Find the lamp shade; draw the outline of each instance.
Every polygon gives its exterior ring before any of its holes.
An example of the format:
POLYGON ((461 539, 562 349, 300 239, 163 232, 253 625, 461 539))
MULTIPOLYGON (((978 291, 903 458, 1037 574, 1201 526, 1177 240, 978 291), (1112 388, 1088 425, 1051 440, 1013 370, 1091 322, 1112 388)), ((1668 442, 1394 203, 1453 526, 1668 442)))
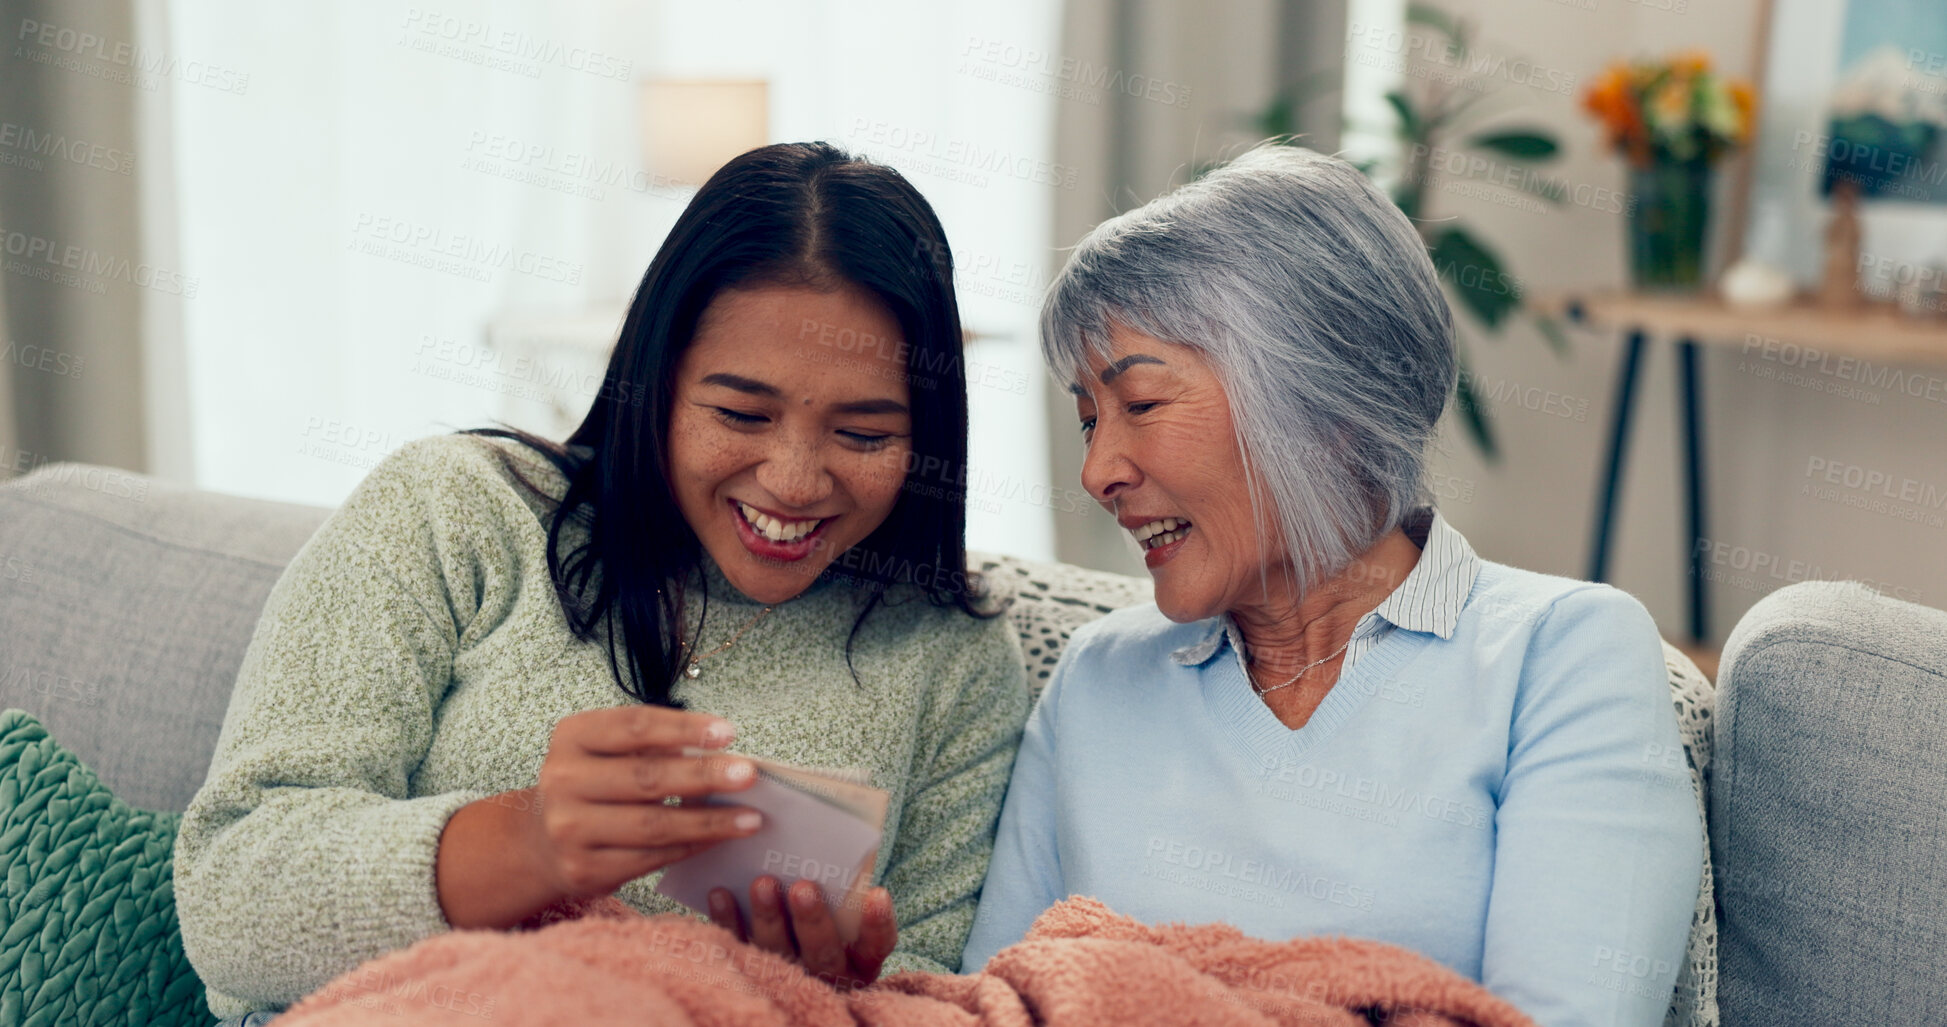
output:
POLYGON ((656 177, 675 183, 700 184, 733 157, 768 142, 768 85, 763 80, 648 79, 641 84, 641 120, 645 165, 656 177))

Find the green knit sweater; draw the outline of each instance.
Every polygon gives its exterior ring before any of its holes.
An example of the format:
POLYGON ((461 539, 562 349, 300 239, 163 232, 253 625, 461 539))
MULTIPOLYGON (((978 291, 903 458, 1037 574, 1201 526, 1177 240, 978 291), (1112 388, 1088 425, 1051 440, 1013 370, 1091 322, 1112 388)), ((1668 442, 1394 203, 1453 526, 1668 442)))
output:
MULTIPOLYGON (((435 853, 446 820, 463 805, 491 794, 535 785, 556 722, 574 712, 633 703, 613 682, 604 645, 571 636, 548 576, 542 500, 517 486, 494 454, 511 453, 528 478, 558 497, 566 483, 546 461, 517 444, 450 434, 410 442, 378 465, 296 556, 275 586, 244 658, 207 779, 183 819, 175 853, 175 889, 185 948, 219 1017, 286 1006, 364 961, 449 929, 436 896, 435 853)), ((853 646, 854 681, 844 650, 862 598, 858 589, 827 576, 776 610, 674 692, 686 706, 729 718, 739 731, 732 750, 802 765, 863 769, 892 795, 876 878, 893 893, 901 939, 886 969, 956 969, 986 868, 998 813, 1029 701, 1017 635, 1006 616, 983 620, 895 591, 868 617, 853 646)), ((705 560, 711 600, 700 651, 709 652, 761 609, 705 560)), ((678 911, 646 877, 625 884, 616 895, 644 913, 678 911)))

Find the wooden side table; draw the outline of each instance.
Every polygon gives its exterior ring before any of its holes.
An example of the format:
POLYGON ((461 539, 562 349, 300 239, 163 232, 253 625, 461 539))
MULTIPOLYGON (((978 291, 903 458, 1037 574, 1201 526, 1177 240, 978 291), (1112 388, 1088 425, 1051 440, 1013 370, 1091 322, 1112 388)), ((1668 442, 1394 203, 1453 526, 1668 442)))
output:
POLYGON ((1736 310, 1710 295, 1663 295, 1597 291, 1548 297, 1535 303, 1539 308, 1591 329, 1623 331, 1625 338, 1605 447, 1605 464, 1599 488, 1588 580, 1606 581, 1615 514, 1644 345, 1652 334, 1674 339, 1677 356, 1685 464, 1687 523, 1689 531, 1689 635, 1700 645, 1709 638, 1707 587, 1700 541, 1708 537, 1699 352, 1700 345, 1741 346, 1753 338, 1885 363, 1947 365, 1947 321, 1907 318, 1878 304, 1842 312, 1799 303, 1764 311, 1736 310))

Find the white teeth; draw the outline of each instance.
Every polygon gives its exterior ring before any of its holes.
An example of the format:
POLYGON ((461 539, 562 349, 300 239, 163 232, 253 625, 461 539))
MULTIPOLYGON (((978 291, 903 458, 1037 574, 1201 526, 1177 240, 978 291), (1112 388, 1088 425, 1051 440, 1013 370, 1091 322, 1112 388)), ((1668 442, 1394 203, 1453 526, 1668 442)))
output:
POLYGON ((1188 526, 1189 522, 1179 518, 1170 517, 1152 521, 1132 530, 1133 537, 1140 543, 1147 543, 1151 538, 1166 532, 1171 532, 1180 527, 1188 526))
POLYGON ((823 522, 819 519, 800 521, 781 521, 761 512, 740 500, 737 505, 746 520, 760 535, 774 542, 790 542, 799 540, 814 530, 823 522))
POLYGON ((1187 535, 1187 528, 1155 536, 1142 543, 1145 549, 1161 548, 1180 540, 1187 535))

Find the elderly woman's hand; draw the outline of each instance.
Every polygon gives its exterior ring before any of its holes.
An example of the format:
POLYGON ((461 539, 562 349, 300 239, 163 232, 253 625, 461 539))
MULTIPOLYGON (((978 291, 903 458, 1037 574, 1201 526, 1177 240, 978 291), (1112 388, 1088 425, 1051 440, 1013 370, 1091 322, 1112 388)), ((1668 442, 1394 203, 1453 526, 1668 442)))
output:
POLYGON ((733 896, 724 888, 713 889, 709 898, 711 919, 744 940, 765 949, 797 960, 817 977, 842 987, 865 986, 876 980, 885 961, 896 945, 897 929, 889 891, 879 886, 864 892, 860 933, 850 946, 843 942, 819 887, 812 881, 800 880, 789 889, 788 897, 776 878, 766 875, 752 882, 750 898, 753 919, 747 930, 733 896))

